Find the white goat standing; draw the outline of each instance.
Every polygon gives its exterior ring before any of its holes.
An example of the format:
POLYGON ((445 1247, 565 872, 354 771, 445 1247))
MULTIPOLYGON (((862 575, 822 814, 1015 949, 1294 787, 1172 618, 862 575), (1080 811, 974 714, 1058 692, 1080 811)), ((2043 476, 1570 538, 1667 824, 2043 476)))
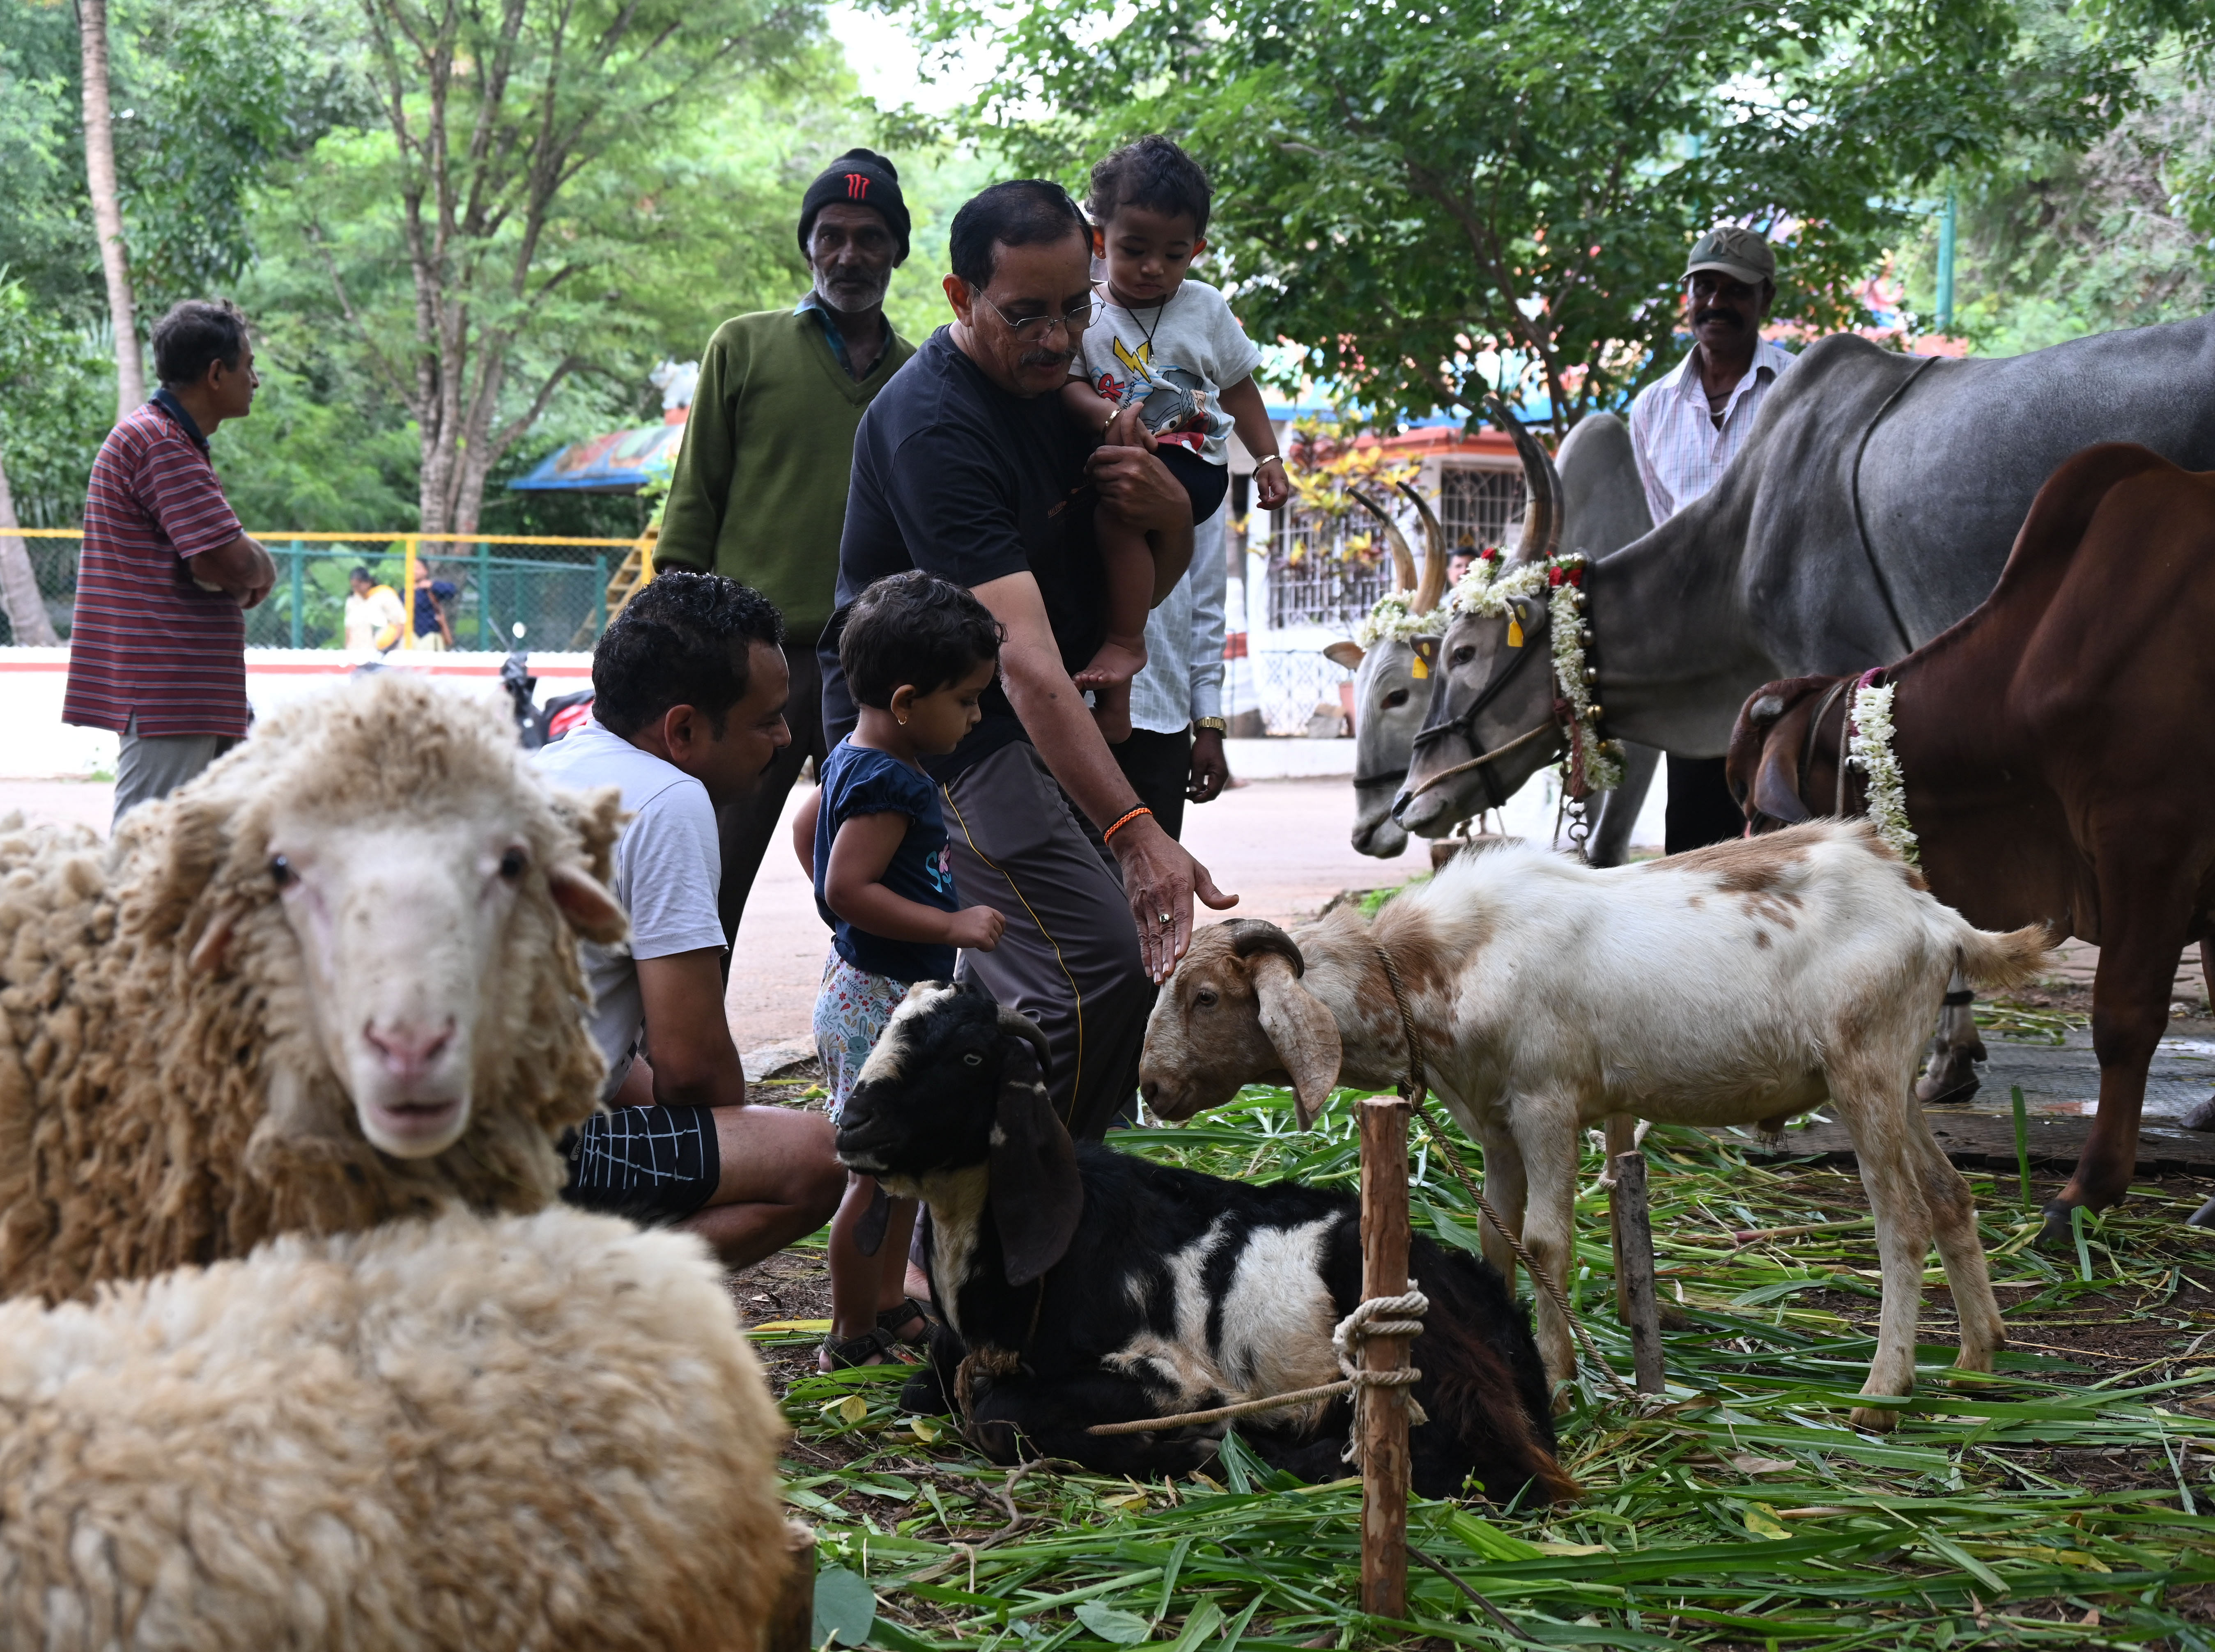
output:
MULTIPOLYGON (((1389 952, 1405 987, 1433 1086, 1484 1147, 1488 1193, 1540 1265, 1559 1282, 1572 1255, 1578 1129, 1616 1114, 1703 1127, 1758 1123, 1770 1130, 1829 1098, 1852 1137, 1876 1224, 1884 1282, 1878 1345, 1864 1395, 1911 1393, 1924 1262, 1935 1237, 1960 1315, 1961 1368, 1985 1371, 2004 1338, 1967 1184, 1939 1149, 1911 1096, 1917 1058, 1948 977, 1957 966, 1979 982, 2002 987, 2035 975, 2048 952, 2044 930, 1983 933, 1938 902, 1863 823, 1823 823, 1634 866, 1598 871, 1519 843, 1465 857, 1386 905, 1373 923, 1345 909, 1291 933, 1249 920, 1205 928, 1157 1001, 1141 1064, 1142 1089, 1155 1114, 1175 1121, 1228 1100, 1244 1082, 1290 1078, 1305 1122, 1339 1083, 1386 1089, 1408 1071, 1408 1043, 1379 952, 1389 952)), ((1570 1329, 1543 1291, 1537 1300, 1539 1347, 1556 1381, 1576 1369, 1570 1329)), ((1505 1242, 1487 1228, 1484 1248, 1496 1266, 1512 1266, 1505 1242)), ((1860 1407, 1856 1426, 1890 1428, 1891 1410, 1860 1407)))

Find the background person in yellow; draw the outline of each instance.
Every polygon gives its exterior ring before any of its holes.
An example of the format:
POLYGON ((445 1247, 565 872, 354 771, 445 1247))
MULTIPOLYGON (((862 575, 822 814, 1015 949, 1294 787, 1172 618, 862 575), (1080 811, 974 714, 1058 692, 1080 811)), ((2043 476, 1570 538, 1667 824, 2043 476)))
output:
POLYGON ((345 648, 354 652, 387 652, 398 643, 405 615, 398 594, 389 585, 375 582, 366 567, 357 566, 349 575, 350 593, 344 608, 345 648))
POLYGON ((831 615, 856 431, 869 402, 915 350, 892 329, 882 306, 893 272, 908 255, 911 223, 893 162, 863 148, 836 159, 805 193, 797 234, 813 274, 813 287, 795 309, 744 315, 720 326, 707 346, 655 552, 656 560, 715 572, 761 590, 782 611, 791 684, 787 715, 793 737, 752 795, 720 811, 721 915, 727 938, 734 938, 748 893, 790 788, 807 757, 825 757, 818 639, 831 615))

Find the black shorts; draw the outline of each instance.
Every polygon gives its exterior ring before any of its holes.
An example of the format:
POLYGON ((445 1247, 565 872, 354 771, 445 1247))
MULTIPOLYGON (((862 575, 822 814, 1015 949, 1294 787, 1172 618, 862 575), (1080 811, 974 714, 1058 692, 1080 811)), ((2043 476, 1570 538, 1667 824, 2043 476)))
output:
POLYGON ((1227 466, 1211 463, 1187 448, 1163 444, 1156 450, 1156 455, 1168 468, 1191 499, 1193 524, 1198 525, 1210 518, 1221 505, 1228 490, 1229 473, 1227 466))
POLYGON ((561 1145, 571 1170, 561 1196, 565 1202, 592 1211, 623 1215, 647 1225, 669 1224, 694 1214, 711 1198, 720 1178, 720 1151, 713 1111, 707 1107, 650 1105, 616 1108, 587 1119, 561 1145))

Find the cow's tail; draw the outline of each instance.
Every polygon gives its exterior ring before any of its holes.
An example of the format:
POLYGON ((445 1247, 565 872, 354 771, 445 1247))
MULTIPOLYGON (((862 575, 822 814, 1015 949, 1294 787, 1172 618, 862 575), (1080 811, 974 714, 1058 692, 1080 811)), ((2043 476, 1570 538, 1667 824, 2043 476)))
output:
POLYGON ((1959 970, 1974 986, 1987 990, 2003 990, 2025 984, 2048 972, 2053 954, 2052 934, 2046 926, 2038 923, 2011 932, 1990 932, 1978 929, 1956 916, 1954 939, 1959 970))

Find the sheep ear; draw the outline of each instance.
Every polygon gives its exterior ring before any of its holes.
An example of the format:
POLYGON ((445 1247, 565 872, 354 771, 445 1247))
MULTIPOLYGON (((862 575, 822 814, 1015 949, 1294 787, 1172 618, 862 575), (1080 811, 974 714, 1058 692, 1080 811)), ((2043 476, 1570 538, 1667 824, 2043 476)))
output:
POLYGON ((1083 1212, 1084 1195, 1071 1136, 1052 1109, 1035 1055, 1028 1043, 1010 1039, 1006 1045, 990 1156, 991 1206, 1003 1251, 1005 1277, 1011 1287, 1038 1280, 1060 1260, 1072 1241, 1083 1212))
POLYGON ((1310 1129, 1337 1084, 1343 1049, 1335 1020, 1328 1008, 1301 982, 1289 961, 1274 951, 1255 956, 1249 966, 1258 1000, 1261 1025, 1293 1082, 1298 1124, 1310 1129))
POLYGON ((628 919, 622 908, 596 878, 580 866, 556 864, 547 870, 549 893, 573 931, 587 939, 606 945, 622 941, 629 933, 628 919))
POLYGON ((881 1184, 873 1180, 871 1202, 856 1224, 854 1232, 856 1247, 862 1256, 874 1257, 880 1251, 887 1232, 891 1209, 891 1200, 881 1184))
POLYGON ((552 794, 555 815, 579 837, 585 866, 593 878, 605 884, 614 876, 612 850, 628 816, 622 807, 620 788, 609 786, 584 792, 556 789, 552 794))

